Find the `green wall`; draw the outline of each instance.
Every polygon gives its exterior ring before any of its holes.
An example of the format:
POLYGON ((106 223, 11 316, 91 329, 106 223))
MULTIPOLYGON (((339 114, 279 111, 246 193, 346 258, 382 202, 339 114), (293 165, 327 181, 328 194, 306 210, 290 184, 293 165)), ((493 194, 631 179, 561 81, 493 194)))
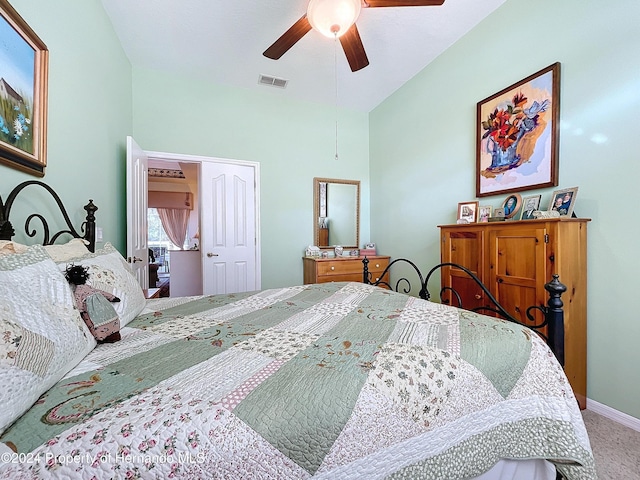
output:
POLYGON ((287 100, 265 87, 264 93, 213 84, 208 81, 133 68, 134 138, 144 150, 207 156, 259 162, 261 171, 261 230, 262 288, 302 284, 302 257, 306 246, 313 244, 313 177, 322 177, 360 180, 362 201, 361 243, 369 241, 368 128, 368 114, 344 110, 339 110, 339 159, 335 161, 335 108, 287 100))
MULTIPOLYGON (((103 228, 104 238, 123 250, 125 238, 119 217, 125 213, 124 157, 125 139, 132 129, 132 100, 131 67, 99 0, 59 0, 54 2, 43 0, 11 0, 12 5, 49 48, 48 131, 48 165, 43 180, 56 190, 70 210, 69 214, 77 226, 84 217, 82 207, 91 197, 99 209, 97 216, 99 226, 103 228)), ((0 195, 5 196, 17 183, 37 177, 0 165, 0 195)), ((27 198, 41 194, 33 187, 29 187, 19 198, 27 198)), ((21 215, 20 203, 16 202, 15 214, 21 215)), ((17 235, 17 241, 25 237, 17 235)), ((22 222, 15 226, 17 231, 22 222)))
MULTIPOLYGON (((640 2, 629 0, 606 2, 591 0, 510 0, 370 113, 371 236, 384 253, 416 259, 421 266, 439 262, 438 224, 455 223, 458 202, 475 199, 475 135, 477 102, 557 61, 561 62, 561 123, 558 189, 579 186, 575 211, 581 217, 591 218, 588 235, 588 397, 640 419, 640 383, 637 371, 640 360, 640 323, 635 309, 640 261, 637 252, 640 225, 633 215, 635 206, 640 204, 638 142, 640 110, 640 67, 637 54, 640 49, 640 2)), ((506 195, 483 197, 480 203, 500 206, 506 195)), ((525 193, 542 193, 543 206, 548 204, 553 188, 525 193)))
MULTIPOLYGON (((589 304, 588 397, 639 418, 640 383, 635 369, 640 362, 640 325, 632 309, 640 264, 635 249, 640 228, 631 214, 640 200, 637 140, 640 99, 640 77, 638 68, 640 1, 601 2, 594 0, 536 1, 510 0, 368 115, 340 109, 340 160, 333 160, 335 108, 288 100, 269 90, 257 92, 216 85, 204 80, 131 68, 99 0, 11 0, 13 4, 50 49, 48 167, 44 180, 58 191, 67 205, 83 205, 90 196, 100 208, 97 219, 106 239, 124 252, 126 230, 124 154, 126 135, 133 134, 140 145, 149 150, 256 161, 261 163, 262 287, 299 284, 302 280, 301 254, 312 241, 312 178, 316 176, 362 180, 361 243, 374 240, 382 253, 413 258, 421 266, 439 261, 438 225, 455 221, 457 202, 475 199, 475 116, 476 102, 558 60, 562 65, 561 91, 560 188, 580 186, 575 212, 593 220, 589 226, 589 304)), ((4 196, 15 184, 34 177, 0 165, 0 191, 4 196)), ((497 207, 505 197, 496 195, 482 200, 497 207)), ((73 221, 82 220, 82 211, 70 211, 73 221)), ((540 190, 546 203, 553 189, 540 190)))

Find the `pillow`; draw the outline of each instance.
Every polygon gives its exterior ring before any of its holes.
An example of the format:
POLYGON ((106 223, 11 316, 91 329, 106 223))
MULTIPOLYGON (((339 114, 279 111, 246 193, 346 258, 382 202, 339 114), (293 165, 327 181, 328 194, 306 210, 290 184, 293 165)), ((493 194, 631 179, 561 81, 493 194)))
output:
POLYGON ((44 247, 51 258, 57 263, 70 261, 70 259, 77 258, 90 253, 86 246, 89 242, 80 238, 74 238, 65 244, 57 245, 48 245, 44 247))
POLYGON ((0 256, 0 353, 0 425, 0 434, 21 415, 34 404, 41 395, 73 368, 96 346, 95 340, 80 317, 67 281, 42 246, 31 246, 22 253, 0 256))
POLYGON ((126 261, 122 256, 110 243, 106 243, 103 248, 94 253, 90 253, 58 263, 60 270, 64 271, 68 264, 82 265, 89 268, 89 276, 87 284, 97 289, 105 291, 119 298, 120 302, 114 303, 113 306, 120 318, 120 328, 124 327, 142 311, 147 302, 142 289, 126 261))
POLYGON ((12 241, 0 240, 0 255, 5 255, 18 253, 22 253, 26 252, 28 246, 20 244, 12 241))

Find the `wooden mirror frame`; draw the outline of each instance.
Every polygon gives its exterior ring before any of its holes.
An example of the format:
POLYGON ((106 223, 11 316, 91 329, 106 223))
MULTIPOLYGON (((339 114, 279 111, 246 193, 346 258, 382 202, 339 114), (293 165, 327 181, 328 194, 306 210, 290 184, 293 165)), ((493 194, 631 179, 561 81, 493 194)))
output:
POLYGON ((329 183, 353 185, 356 187, 356 210, 355 214, 356 228, 356 234, 355 245, 340 245, 343 247, 357 249, 360 242, 359 238, 360 224, 360 180, 350 180, 326 178, 315 177, 314 180, 313 196, 314 200, 314 245, 315 245, 322 249, 327 249, 335 247, 331 245, 327 246, 319 245, 319 239, 320 235, 319 231, 320 205, 320 183, 329 183))

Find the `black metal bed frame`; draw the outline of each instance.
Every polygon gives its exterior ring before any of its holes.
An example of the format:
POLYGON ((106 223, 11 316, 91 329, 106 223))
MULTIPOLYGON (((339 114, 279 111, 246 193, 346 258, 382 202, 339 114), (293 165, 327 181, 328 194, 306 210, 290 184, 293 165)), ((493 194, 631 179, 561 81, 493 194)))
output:
POLYGON ((49 185, 37 180, 29 180, 18 185, 11 191, 7 197, 6 202, 4 204, 0 195, 0 240, 11 240, 16 233, 10 220, 11 209, 18 194, 31 185, 37 185, 49 192, 57 204, 66 224, 67 228, 51 234, 49 224, 42 214, 38 213, 32 213, 26 218, 24 227, 26 235, 30 237, 37 236, 38 230, 30 226, 32 221, 35 217, 40 221, 43 232, 43 245, 51 245, 55 243, 57 239, 63 235, 68 234, 75 238, 82 238, 89 242, 87 247, 91 252, 95 252, 95 240, 96 230, 95 213, 99 208, 93 204, 93 199, 90 199, 88 204, 83 207, 87 213, 85 221, 82 224, 79 231, 74 227, 64 206, 59 196, 49 185))
MULTIPOLYGON (((524 325, 502 307, 488 289, 475 274, 463 266, 453 263, 441 263, 431 268, 425 277, 420 270, 412 261, 402 258, 393 260, 382 273, 377 281, 373 282, 368 267, 369 260, 365 257, 363 261, 363 283, 378 286, 383 286, 395 291, 409 294, 411 290, 411 282, 405 277, 401 277, 396 281, 394 286, 384 280, 393 265, 400 263, 404 263, 410 266, 417 274, 420 284, 418 296, 423 299, 430 300, 431 296, 428 289, 428 284, 433 274, 444 267, 453 267, 462 271, 466 274, 481 288, 490 304, 486 306, 477 307, 469 310, 478 313, 492 313, 508 321, 524 325)), ((544 285, 549 295, 547 305, 534 305, 527 308, 526 313, 527 318, 534 323, 525 326, 533 330, 541 336, 549 346, 562 366, 564 366, 564 314, 561 296, 568 288, 560 282, 558 275, 553 275, 553 279, 544 285), (535 309, 544 315, 544 321, 537 323, 532 313, 535 309), (546 335, 542 332, 546 328, 546 335)), ((450 292, 457 301, 456 307, 464 308, 460 295, 451 287, 440 288, 439 296, 442 303, 444 293, 450 292)))

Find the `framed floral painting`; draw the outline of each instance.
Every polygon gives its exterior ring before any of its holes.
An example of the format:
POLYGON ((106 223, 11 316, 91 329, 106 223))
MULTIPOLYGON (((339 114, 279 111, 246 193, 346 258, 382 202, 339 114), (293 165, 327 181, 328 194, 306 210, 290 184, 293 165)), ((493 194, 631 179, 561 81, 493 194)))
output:
POLYGON ((480 197, 533 189, 558 185, 559 107, 560 63, 555 63, 477 103, 476 180, 476 195, 480 197))
POLYGON ((40 177, 44 175, 46 164, 46 144, 48 73, 48 50, 46 46, 24 20, 6 0, 0 0, 0 163, 40 177))

